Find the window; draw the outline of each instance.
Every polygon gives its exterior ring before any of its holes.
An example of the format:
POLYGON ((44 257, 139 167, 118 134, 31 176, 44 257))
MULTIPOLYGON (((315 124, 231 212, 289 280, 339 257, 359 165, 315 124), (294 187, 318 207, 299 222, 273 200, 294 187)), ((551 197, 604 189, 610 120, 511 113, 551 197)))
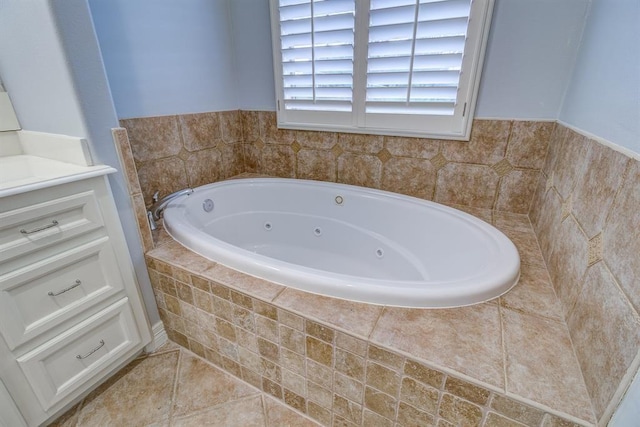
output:
POLYGON ((468 140, 492 8, 494 0, 271 0, 272 26, 279 127, 285 128, 415 136, 468 140))

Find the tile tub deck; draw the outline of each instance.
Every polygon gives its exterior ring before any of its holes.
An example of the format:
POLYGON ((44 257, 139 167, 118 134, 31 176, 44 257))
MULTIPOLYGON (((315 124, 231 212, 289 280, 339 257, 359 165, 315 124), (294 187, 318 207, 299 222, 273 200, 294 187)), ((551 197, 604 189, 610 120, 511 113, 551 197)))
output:
POLYGON ((161 232, 156 248, 147 253, 147 263, 161 316, 170 339, 325 425, 526 425, 530 426, 593 425, 595 421, 590 401, 563 316, 528 216, 456 206, 494 225, 512 239, 521 254, 521 279, 514 289, 498 299, 470 307, 450 309, 410 309, 359 303, 308 293, 253 277, 208 260, 186 249, 161 232))

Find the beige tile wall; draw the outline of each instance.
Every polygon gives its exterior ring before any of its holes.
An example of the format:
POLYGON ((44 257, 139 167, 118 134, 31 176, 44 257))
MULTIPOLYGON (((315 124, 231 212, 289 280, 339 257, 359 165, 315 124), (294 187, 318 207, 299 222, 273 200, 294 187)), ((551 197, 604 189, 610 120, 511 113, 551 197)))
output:
MULTIPOLYGON (((244 172, 341 182, 385 189, 445 203, 480 208, 529 213, 571 333, 571 337, 598 417, 605 420, 614 408, 631 375, 640 364, 640 243, 637 227, 640 222, 640 167, 638 162, 563 126, 545 122, 476 120, 470 143, 409 138, 278 130, 272 112, 234 111, 219 113, 123 120, 122 124, 129 132, 134 159, 122 159, 137 168, 141 188, 129 188, 141 218, 143 198, 148 202, 155 188, 167 193, 190 185, 194 186, 244 172)), ((126 142, 126 133, 121 130, 113 136, 126 142)), ((317 403, 311 401, 312 412, 323 413, 317 403)))
POLYGON ((145 253, 153 249, 154 243, 146 213, 146 208, 144 199, 138 177, 135 162, 132 154, 132 150, 128 136, 127 130, 123 128, 113 128, 112 134, 120 161, 127 179, 127 183, 128 191, 135 215, 142 246, 145 253))
POLYGON ((207 113, 130 119, 121 120, 121 126, 127 129, 142 192, 146 204, 150 204, 152 195, 156 190, 160 190, 161 196, 188 187, 193 187, 217 181, 243 172, 244 168, 241 118, 239 110, 207 113))
POLYGON ((521 213, 527 213, 544 162, 549 136, 555 125, 549 122, 494 120, 475 120, 470 142, 321 132, 278 130, 274 112, 243 111, 224 112, 122 120, 121 124, 128 130, 144 198, 148 203, 151 195, 158 188, 164 194, 186 187, 212 182, 243 172, 345 183, 383 189, 444 203, 521 213))
POLYGON ((598 418, 604 422, 615 407, 622 391, 628 386, 628 375, 636 371, 640 360, 640 162, 558 124, 551 136, 549 151, 539 182, 530 214, 531 220, 538 237, 557 294, 561 302, 578 359, 598 418))

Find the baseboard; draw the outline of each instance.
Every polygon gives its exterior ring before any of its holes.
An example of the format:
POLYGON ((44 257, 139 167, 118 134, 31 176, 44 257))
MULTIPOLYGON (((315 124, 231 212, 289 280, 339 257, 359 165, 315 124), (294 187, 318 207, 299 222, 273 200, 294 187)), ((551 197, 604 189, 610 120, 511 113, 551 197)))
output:
POLYGON ((152 342, 145 347, 145 351, 148 353, 153 353, 161 347, 168 342, 168 337, 163 324, 160 320, 157 323, 153 325, 152 329, 153 337, 152 342))

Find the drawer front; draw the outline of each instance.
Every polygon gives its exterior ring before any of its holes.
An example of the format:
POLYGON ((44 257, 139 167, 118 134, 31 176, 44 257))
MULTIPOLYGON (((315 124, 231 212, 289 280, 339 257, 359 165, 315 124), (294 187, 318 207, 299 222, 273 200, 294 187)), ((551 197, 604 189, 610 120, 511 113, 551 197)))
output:
POLYGON ((105 236, 99 239, 40 261, 18 270, 0 276, 0 330, 11 350, 33 338, 55 327, 123 290, 123 280, 109 238, 105 236))
POLYGON ((24 207, 6 212, 0 214, 0 262, 52 245, 103 226, 103 222, 94 192, 93 190, 80 193, 24 207))
POLYGON ((61 400, 68 396, 81 393, 92 380, 104 375, 118 364, 141 344, 141 339, 127 298, 123 298, 106 309, 21 357, 17 358, 18 363, 44 410, 48 410, 61 400))

